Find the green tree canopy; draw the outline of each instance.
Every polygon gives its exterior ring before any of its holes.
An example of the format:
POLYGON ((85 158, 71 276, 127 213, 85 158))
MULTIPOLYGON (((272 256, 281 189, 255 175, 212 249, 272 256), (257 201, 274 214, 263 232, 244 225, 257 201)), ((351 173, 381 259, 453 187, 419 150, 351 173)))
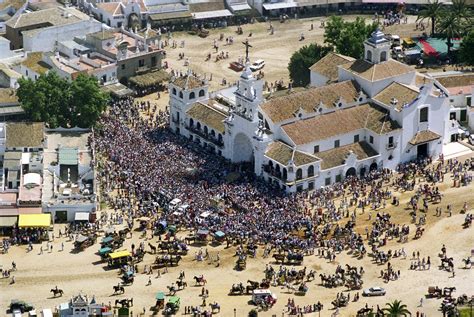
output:
POLYGON ((473 28, 472 23, 472 16, 470 8, 467 5, 465 0, 453 0, 452 5, 448 8, 444 9, 441 13, 440 17, 440 21, 437 27, 441 36, 447 40, 448 51, 448 55, 451 59, 452 45, 453 47, 452 40, 454 38, 461 37, 467 34, 473 28))
POLYGON ((332 48, 327 46, 321 46, 317 44, 312 43, 304 46, 297 51, 291 56, 290 61, 288 67, 290 75, 290 79, 292 80, 294 86, 307 86, 310 82, 310 73, 309 68, 323 57, 329 52, 332 51, 332 48))
POLYGON ((407 306, 400 301, 399 300, 395 300, 391 303, 387 303, 386 306, 388 306, 382 310, 385 314, 385 316, 392 317, 411 316, 411 313, 408 311, 407 306))
POLYGON ((83 128, 92 127, 106 107, 108 96, 100 90, 96 78, 81 74, 72 82, 58 76, 55 72, 49 72, 41 76, 35 81, 28 78, 22 78, 18 81, 20 86, 17 91, 17 95, 22 106, 27 116, 33 121, 43 121, 48 124, 50 128, 63 127, 71 127, 78 126, 83 128))
POLYGON ((421 10, 420 10, 418 15, 417 20, 418 21, 430 20, 431 24, 431 36, 433 36, 435 32, 437 22, 442 13, 443 9, 443 3, 442 3, 437 0, 433 0, 435 1, 429 1, 428 5, 421 10))
POLYGON ((324 38, 325 36, 325 42, 335 47, 336 52, 348 56, 359 59, 359 58, 363 58, 364 50, 363 42, 376 30, 378 24, 374 22, 370 24, 366 24, 365 19, 359 17, 353 22, 344 21, 342 17, 338 16, 331 16, 326 24, 324 38))
POLYGON ((461 62, 465 63, 469 65, 474 65, 474 30, 472 30, 464 37, 463 38, 460 47, 460 56, 461 62))

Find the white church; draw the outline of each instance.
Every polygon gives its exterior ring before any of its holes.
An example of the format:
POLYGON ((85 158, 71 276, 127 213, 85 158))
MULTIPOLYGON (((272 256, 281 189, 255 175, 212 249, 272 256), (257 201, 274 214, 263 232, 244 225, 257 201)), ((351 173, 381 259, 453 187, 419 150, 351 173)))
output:
POLYGON ((458 133, 458 123, 454 120, 449 120, 449 107, 446 94, 435 80, 418 73, 413 68, 390 58, 390 43, 381 31, 375 31, 364 44, 365 50, 364 60, 357 60, 331 52, 311 67, 311 87, 300 92, 294 92, 266 100, 263 96, 263 82, 252 75, 248 62, 232 94, 218 92, 209 94, 207 81, 190 74, 173 78, 169 84, 170 98, 170 128, 206 149, 233 162, 248 162, 253 166, 255 174, 289 192, 311 190, 337 182, 350 175, 365 176, 370 170, 384 168, 394 169, 400 163, 428 156, 435 158, 442 153, 443 146, 451 141, 451 135, 458 133))

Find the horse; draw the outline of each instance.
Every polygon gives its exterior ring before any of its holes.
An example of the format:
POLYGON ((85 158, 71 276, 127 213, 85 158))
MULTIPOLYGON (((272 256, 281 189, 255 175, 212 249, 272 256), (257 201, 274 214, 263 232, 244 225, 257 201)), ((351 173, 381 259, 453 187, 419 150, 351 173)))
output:
POLYGON ((153 254, 156 254, 157 249, 158 248, 150 243, 148 243, 148 245, 150 248, 153 254))
POLYGON ((465 268, 469 267, 468 266, 468 264, 470 269, 472 266, 472 264, 471 257, 467 257, 466 259, 462 259, 462 260, 465 264, 465 268))
POLYGON ((124 286, 123 286, 119 284, 115 286, 113 286, 114 292, 114 294, 117 294, 119 291, 122 295, 125 291, 125 290, 124 286))
POLYGON ((50 290, 50 292, 52 292, 54 297, 56 297, 59 293, 60 298, 64 293, 62 289, 58 289, 57 287, 50 290))
POLYGON ((132 307, 133 305, 133 298, 129 299, 120 299, 122 300, 116 299, 115 301, 115 305, 116 307, 118 303, 119 304, 123 307, 126 308, 132 307))
POLYGON ((174 296, 176 294, 177 290, 175 286, 173 285, 171 286, 167 286, 167 287, 169 291, 170 296, 174 296))
POLYGON ((178 290, 183 289, 186 287, 187 287, 187 282, 181 280, 177 280, 176 283, 177 287, 178 285, 178 290))
POLYGON ((201 286, 207 285, 206 284, 207 282, 205 278, 201 275, 202 276, 194 276, 195 284, 201 286))
POLYGON ((243 294, 245 290, 245 289, 242 283, 238 283, 240 284, 233 284, 230 291, 230 294, 243 294))

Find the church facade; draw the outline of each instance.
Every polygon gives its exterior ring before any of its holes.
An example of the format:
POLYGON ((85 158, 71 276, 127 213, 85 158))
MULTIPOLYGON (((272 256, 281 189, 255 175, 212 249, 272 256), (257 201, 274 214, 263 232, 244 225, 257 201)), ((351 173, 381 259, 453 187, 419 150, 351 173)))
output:
POLYGON ((412 68, 390 58, 390 43, 382 32, 377 31, 364 43, 365 49, 364 59, 358 60, 331 53, 311 67, 311 87, 300 92, 291 92, 282 96, 264 99, 263 81, 253 76, 248 62, 231 94, 210 93, 206 81, 190 74, 173 78, 169 84, 170 98, 170 128, 206 149, 235 163, 249 162, 257 175, 274 185, 291 192, 316 189, 339 181, 349 176, 364 176, 372 170, 384 168, 395 169, 398 164, 427 156, 436 157, 442 153, 443 145, 450 142, 450 135, 458 132, 458 126, 449 120, 449 109, 446 95, 435 80, 418 73, 412 68))

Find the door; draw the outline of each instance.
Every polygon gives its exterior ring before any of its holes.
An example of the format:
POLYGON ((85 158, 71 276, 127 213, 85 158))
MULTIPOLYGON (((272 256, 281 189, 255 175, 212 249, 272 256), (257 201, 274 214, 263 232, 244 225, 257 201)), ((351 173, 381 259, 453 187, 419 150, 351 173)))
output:
POLYGON ((422 144, 418 145, 417 150, 417 157, 418 159, 425 158, 428 156, 428 143, 424 143, 426 144, 422 144))
POLYGON ((61 210, 56 212, 55 223, 63 223, 67 222, 67 211, 65 210, 61 210))
POLYGON ((462 122, 466 122, 467 120, 467 109, 464 109, 460 111, 460 121, 462 122))

